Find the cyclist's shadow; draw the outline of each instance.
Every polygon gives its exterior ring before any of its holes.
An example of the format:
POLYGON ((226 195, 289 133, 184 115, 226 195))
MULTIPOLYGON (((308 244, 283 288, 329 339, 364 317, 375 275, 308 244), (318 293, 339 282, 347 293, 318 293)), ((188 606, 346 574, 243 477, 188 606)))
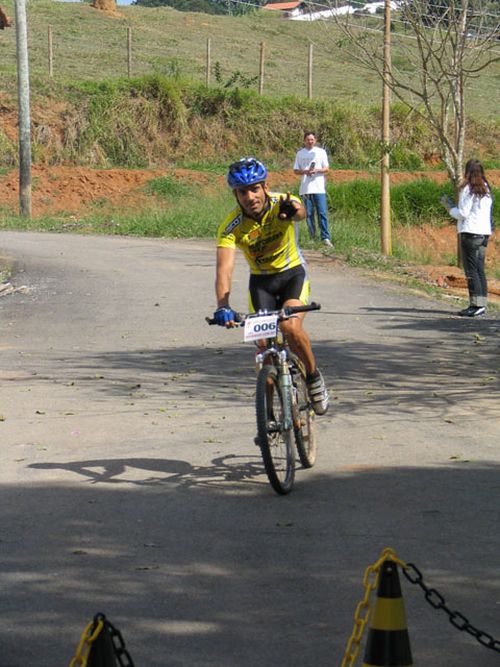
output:
POLYGON ((119 484, 131 484, 139 486, 174 485, 181 487, 203 486, 214 487, 222 486, 228 482, 264 483, 256 479, 264 474, 264 470, 261 457, 257 455, 247 456, 231 454, 214 458, 209 466, 194 466, 186 461, 171 459, 141 458, 111 459, 98 459, 79 461, 34 463, 27 466, 32 469, 47 470, 54 469, 63 470, 83 476, 92 484, 104 483, 119 484), (154 474, 138 478, 138 471, 154 474))

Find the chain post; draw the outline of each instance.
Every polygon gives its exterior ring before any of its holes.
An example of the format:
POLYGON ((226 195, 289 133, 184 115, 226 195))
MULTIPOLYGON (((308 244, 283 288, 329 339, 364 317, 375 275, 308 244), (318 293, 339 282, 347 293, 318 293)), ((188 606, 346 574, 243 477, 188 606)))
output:
POLYGON ((342 661, 341 667, 352 667, 355 663, 360 651, 360 645, 365 628, 369 620, 371 611, 370 604, 370 598, 373 591, 377 588, 380 570, 383 563, 387 560, 391 560, 402 567, 407 565, 397 557, 395 551, 390 548, 385 548, 376 563, 366 568, 363 579, 364 592, 364 596, 361 602, 357 605, 354 616, 354 626, 346 647, 342 661), (361 614, 367 610, 363 617, 361 614))
POLYGON ((93 644, 103 629, 108 633, 112 644, 113 652, 118 663, 119 667, 135 667, 130 654, 126 648, 124 639, 120 631, 114 627, 112 623, 101 613, 97 613, 94 618, 86 627, 83 632, 74 657, 71 661, 69 667, 87 667, 89 655, 93 644))
POLYGON ((450 623, 459 630, 466 632, 477 640, 479 644, 500 653, 500 641, 495 639, 492 635, 473 626, 464 615, 457 611, 451 611, 446 604, 444 596, 435 589, 427 586, 419 569, 412 563, 406 563, 397 557, 395 551, 390 548, 385 548, 379 559, 372 565, 366 568, 363 579, 364 596, 355 609, 353 630, 346 646, 340 667, 353 667, 360 651, 360 645, 364 630, 368 622, 371 613, 370 602, 370 597, 373 591, 377 587, 380 569, 384 561, 391 560, 402 569, 403 574, 411 584, 417 585, 421 588, 428 603, 435 609, 443 610, 448 616, 450 623))

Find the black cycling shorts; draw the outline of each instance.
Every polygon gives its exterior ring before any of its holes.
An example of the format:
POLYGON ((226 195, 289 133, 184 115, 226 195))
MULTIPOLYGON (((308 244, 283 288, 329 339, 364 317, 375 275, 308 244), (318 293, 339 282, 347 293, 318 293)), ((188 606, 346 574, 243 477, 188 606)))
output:
POLYGON ((250 275, 249 288, 249 306, 250 312, 256 312, 259 310, 275 310, 281 308, 289 299, 296 299, 301 301, 302 303, 307 304, 309 300, 310 285, 308 275, 303 265, 298 266, 278 273, 272 274, 250 275))

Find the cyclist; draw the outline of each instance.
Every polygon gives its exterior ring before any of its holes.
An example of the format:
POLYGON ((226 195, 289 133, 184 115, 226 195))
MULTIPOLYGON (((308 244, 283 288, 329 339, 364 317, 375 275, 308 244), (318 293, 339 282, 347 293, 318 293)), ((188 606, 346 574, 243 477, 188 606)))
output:
MULTIPOLYGON (((254 157, 247 157, 230 165, 227 176, 227 181, 235 196, 237 205, 219 226, 217 236, 216 289, 217 309, 213 315, 217 324, 228 328, 237 326, 238 315, 229 305, 231 286, 237 247, 243 252, 250 267, 249 294, 250 313, 260 310, 273 310, 288 306, 308 304, 310 285, 304 258, 298 243, 298 221, 306 218, 306 211, 300 200, 291 194, 273 193, 268 190, 266 167, 254 157)), ((327 411, 329 399, 322 375, 317 367, 309 337, 303 326, 305 312, 283 322, 281 326, 291 349, 304 363, 307 374, 308 393, 315 413, 321 415, 327 411)))

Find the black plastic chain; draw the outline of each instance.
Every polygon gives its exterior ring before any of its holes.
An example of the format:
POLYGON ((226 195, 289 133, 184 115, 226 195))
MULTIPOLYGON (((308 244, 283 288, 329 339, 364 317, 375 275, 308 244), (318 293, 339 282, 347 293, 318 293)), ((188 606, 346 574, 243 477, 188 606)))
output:
POLYGON ((120 631, 119 631, 108 621, 109 626, 109 630, 111 637, 115 654, 120 667, 134 667, 134 664, 130 655, 128 651, 125 646, 125 643, 122 636, 120 631))
POLYGON ((124 640, 120 631, 116 629, 110 621, 102 614, 97 614, 94 618, 94 622, 100 619, 104 621, 105 628, 109 633, 113 647, 114 653, 120 667, 134 667, 134 664, 130 655, 126 648, 124 640))
POLYGON ((428 587, 423 580, 423 576, 416 566, 410 562, 402 569, 403 573, 410 583, 418 585, 424 592, 425 598, 434 609, 441 609, 448 615, 450 623, 459 630, 466 632, 472 636, 482 645, 495 651, 500 653, 500 641, 495 639, 489 634, 480 630, 471 624, 466 617, 457 611, 451 611, 448 607, 444 598, 436 589, 428 587))

